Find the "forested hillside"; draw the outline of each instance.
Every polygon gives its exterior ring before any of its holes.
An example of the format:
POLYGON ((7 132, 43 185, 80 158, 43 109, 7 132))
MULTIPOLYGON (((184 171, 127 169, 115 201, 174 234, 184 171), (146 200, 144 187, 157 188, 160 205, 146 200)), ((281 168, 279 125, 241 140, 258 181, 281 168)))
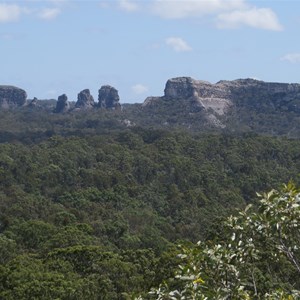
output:
POLYGON ((1 261, 0 296, 5 299, 128 299, 145 293, 165 279, 173 276, 178 262, 176 244, 183 242, 193 242, 210 238, 217 230, 219 221, 234 211, 243 209, 249 203, 256 203, 255 193, 267 190, 291 179, 299 183, 300 155, 300 140, 246 134, 237 136, 214 133, 191 134, 185 131, 170 131, 137 127, 126 128, 110 117, 97 120, 80 113, 66 116, 51 116, 47 118, 37 112, 16 111, 3 114, 1 128, 0 161, 0 257, 1 261))

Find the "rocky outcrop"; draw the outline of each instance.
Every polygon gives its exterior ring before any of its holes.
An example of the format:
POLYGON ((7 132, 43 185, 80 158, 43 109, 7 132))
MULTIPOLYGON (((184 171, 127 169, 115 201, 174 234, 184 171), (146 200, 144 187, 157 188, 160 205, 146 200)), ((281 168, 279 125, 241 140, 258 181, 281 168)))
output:
POLYGON ((99 89, 98 98, 98 106, 99 108, 114 109, 119 109, 122 107, 121 106, 119 102, 120 100, 118 92, 115 88, 108 85, 104 85, 99 89))
POLYGON ((144 114, 151 115, 152 119, 161 120, 161 125, 165 121, 169 123, 171 122, 190 128, 216 128, 237 131, 242 131, 253 130, 257 132, 267 132, 272 134, 276 133, 280 134, 285 131, 291 136, 297 135, 299 126, 297 114, 300 114, 300 84, 276 83, 265 82, 253 79, 240 79, 232 81, 220 81, 214 84, 204 81, 196 80, 189 77, 179 77, 168 80, 166 84, 163 97, 147 97, 142 106, 144 114))
POLYGON ((36 108, 38 105, 38 100, 35 96, 34 99, 30 101, 30 103, 28 105, 29 108, 36 108))
POLYGON ((88 89, 83 89, 78 95, 78 99, 75 105, 75 108, 85 109, 89 109, 94 108, 95 104, 93 96, 90 94, 90 90, 88 89))
POLYGON ((220 81, 214 85, 205 81, 195 80, 189 77, 181 77, 168 80, 165 88, 163 97, 148 97, 142 106, 148 106, 157 103, 161 100, 169 101, 173 99, 184 100, 191 108, 194 106, 204 110, 213 112, 216 115, 224 115, 232 107, 239 107, 248 108, 256 110, 278 110, 282 109, 296 112, 300 112, 300 84, 276 83, 265 82, 253 79, 240 79, 232 81, 220 81))
POLYGON ((64 94, 60 96, 59 95, 55 110, 53 111, 56 113, 63 113, 67 112, 70 108, 70 107, 67 96, 68 95, 64 94))
POLYGON ((27 95, 25 91, 19 88, 12 86, 0 86, 0 106, 2 109, 6 109, 18 107, 22 106, 26 103, 27 95))
POLYGON ((148 107, 153 106, 157 104, 158 104, 162 97, 156 97, 150 96, 146 98, 142 104, 142 107, 148 107))
POLYGON ((165 93, 164 97, 167 99, 184 99, 189 100, 194 112, 196 107, 199 111, 205 109, 207 110, 210 109, 216 113, 216 114, 223 115, 230 106, 231 105, 230 96, 230 90, 222 86, 223 85, 212 84, 206 81, 195 80, 189 77, 181 77, 177 78, 174 78, 167 81, 164 93, 165 93))
MULTIPOLYGON (((253 79, 241 79, 230 81, 220 81, 214 84, 206 81, 196 80, 190 77, 170 78, 166 83, 163 97, 148 97, 143 104, 127 105, 122 106, 124 112, 122 124, 128 127, 137 125, 179 127, 184 127, 192 130, 223 129, 227 131, 240 132, 253 131, 258 133, 263 132, 269 134, 286 134, 291 137, 300 135, 299 123, 300 109, 300 84, 277 83, 265 82, 253 79)), ((58 101, 53 99, 46 101, 39 101, 35 98, 26 102, 26 91, 10 86, 0 86, 0 108, 7 108, 24 106, 42 111, 61 113, 69 111, 85 109, 95 109, 99 108, 112 110, 121 108, 118 92, 113 86, 105 85, 100 88, 98 97, 99 103, 95 103, 93 97, 87 88, 79 93, 77 102, 68 102, 65 94, 58 97, 58 101)))
POLYGON ((182 98, 186 99, 191 97, 194 95, 196 88, 196 80, 195 80, 190 77, 179 77, 177 78, 169 79, 166 84, 164 92, 165 97, 168 98, 182 98))
POLYGON ((287 111, 300 112, 300 84, 294 83, 295 84, 284 83, 266 82, 253 79, 239 79, 232 81, 220 81, 214 86, 220 86, 224 89, 228 90, 230 100, 234 103, 236 107, 242 107, 251 109, 262 112, 263 111, 278 111, 282 110, 287 111))

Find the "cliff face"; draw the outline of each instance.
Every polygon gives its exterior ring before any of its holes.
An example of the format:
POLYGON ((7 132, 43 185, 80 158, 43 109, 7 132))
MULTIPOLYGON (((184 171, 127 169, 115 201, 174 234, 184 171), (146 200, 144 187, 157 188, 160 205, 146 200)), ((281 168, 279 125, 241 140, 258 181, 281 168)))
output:
POLYGON ((0 86, 0 106, 2 109, 6 109, 23 106, 26 103, 27 95, 25 91, 19 88, 12 86, 0 86))
POLYGON ((167 99, 173 98, 182 99, 188 99, 192 104, 197 105, 202 108, 207 110, 212 109, 216 114, 223 115, 232 104, 231 99, 231 94, 230 90, 221 84, 212 84, 208 82, 204 81, 195 80, 189 77, 181 77, 168 80, 166 84, 165 93, 164 97, 167 99))
MULTIPOLYGON (((143 104, 133 104, 123 105, 123 111, 121 108, 118 90, 106 84, 99 89, 98 104, 94 99, 89 90, 85 89, 78 94, 78 100, 75 106, 67 101, 67 96, 63 95, 59 97, 55 108, 43 110, 58 113, 81 110, 95 111, 99 108, 99 112, 103 110, 119 110, 120 114, 115 115, 121 118, 120 123, 125 124, 135 124, 140 126, 187 128, 195 131, 218 130, 225 130, 233 132, 252 132, 276 135, 286 135, 294 137, 300 137, 300 84, 276 83, 265 82, 252 79, 241 79, 230 81, 220 81, 214 84, 204 81, 196 80, 190 77, 170 78, 166 83, 163 97, 148 97, 143 104)), ((25 91, 11 86, 0 86, 0 109, 7 109, 16 107, 25 106, 27 96, 25 91)), ((43 109, 44 105, 41 100, 38 106, 37 99, 31 102, 28 106, 32 109, 39 107, 43 109)))
MULTIPOLYGON (((300 101, 300 84, 276 83, 265 82, 252 79, 240 79, 232 81, 220 81, 214 84, 204 81, 196 80, 189 77, 180 77, 169 79, 166 84, 163 97, 148 97, 143 104, 143 109, 145 113, 149 112, 152 116, 161 113, 163 106, 166 114, 172 117, 173 121, 177 117, 181 124, 190 128, 194 126, 198 128, 213 127, 226 128, 235 131, 246 130, 254 130, 258 132, 278 132, 285 126, 287 133, 291 132, 300 131, 299 127, 300 101)), ((168 124, 168 118, 165 118, 164 123, 168 124)))
POLYGON ((254 109, 281 109, 281 108, 296 112, 300 112, 300 84, 274 83, 265 82, 252 79, 242 79, 231 81, 221 81, 215 84, 203 81, 195 80, 189 77, 179 77, 167 81, 164 96, 165 99, 183 99, 190 100, 192 99, 202 105, 205 110, 210 108, 217 114, 222 115, 227 112, 231 106, 240 107, 246 107, 254 109))
POLYGON ((85 109, 90 109, 94 107, 95 105, 93 96, 90 94, 90 90, 88 89, 84 89, 86 90, 82 90, 78 95, 78 99, 75 106, 76 108, 85 109))
POLYGON ((251 79, 241 79, 233 81, 221 81, 215 85, 221 85, 230 90, 230 100, 238 107, 243 107, 265 112, 278 111, 282 110, 285 111, 295 112, 300 113, 300 84, 276 83, 265 82, 251 79))
POLYGON ((58 99, 55 110, 53 111, 56 113, 64 113, 68 111, 70 107, 67 96, 68 95, 64 94, 58 97, 58 99))
POLYGON ((105 85, 101 87, 98 92, 98 106, 99 108, 114 109, 120 109, 120 105, 119 101, 120 99, 119 97, 118 90, 113 87, 108 85, 105 85))

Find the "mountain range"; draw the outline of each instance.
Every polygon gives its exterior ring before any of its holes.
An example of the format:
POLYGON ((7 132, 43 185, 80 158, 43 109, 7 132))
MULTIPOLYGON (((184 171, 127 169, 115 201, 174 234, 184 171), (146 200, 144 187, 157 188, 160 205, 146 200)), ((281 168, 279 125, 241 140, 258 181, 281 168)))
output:
POLYGON ((111 111, 111 118, 116 119, 125 126, 147 126, 161 128, 182 128, 194 131, 212 130, 233 132, 237 133, 250 131, 258 133, 274 135, 284 135, 290 137, 300 137, 300 84, 277 83, 260 81, 253 79, 239 79, 231 81, 220 81, 214 84, 200 80, 196 80, 190 77, 170 78, 166 83, 163 96, 157 97, 147 97, 142 104, 121 104, 117 89, 108 85, 102 86, 99 90, 98 103, 95 102, 93 97, 87 88, 79 93, 77 102, 68 102, 66 95, 59 96, 58 101, 43 101, 36 99, 28 100, 26 92, 22 89, 10 86, 0 86, 0 104, 1 110, 18 109, 29 109, 51 113, 73 114, 83 110, 88 114, 92 115, 98 112, 100 120, 104 110, 107 116, 111 111))

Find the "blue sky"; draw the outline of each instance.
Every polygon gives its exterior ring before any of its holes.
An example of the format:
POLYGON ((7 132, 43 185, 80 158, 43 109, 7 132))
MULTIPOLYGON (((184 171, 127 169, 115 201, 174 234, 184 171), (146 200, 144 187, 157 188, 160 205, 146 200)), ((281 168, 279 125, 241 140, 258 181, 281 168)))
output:
POLYGON ((124 0, 97 1, 59 0, 40 1, 30 0, 18 1, 10 0, 0 2, 0 39, 1 61, 0 84, 15 85, 26 90, 29 98, 50 99, 66 93, 70 101, 76 101, 78 92, 88 87, 96 100, 100 86, 108 84, 118 89, 122 103, 143 102, 147 96, 161 96, 167 79, 180 76, 187 76, 214 83, 220 80, 230 80, 250 77, 265 81, 286 82, 299 82, 300 52, 300 1, 276 0, 269 1, 229 0, 143 0, 136 1, 124 0))

